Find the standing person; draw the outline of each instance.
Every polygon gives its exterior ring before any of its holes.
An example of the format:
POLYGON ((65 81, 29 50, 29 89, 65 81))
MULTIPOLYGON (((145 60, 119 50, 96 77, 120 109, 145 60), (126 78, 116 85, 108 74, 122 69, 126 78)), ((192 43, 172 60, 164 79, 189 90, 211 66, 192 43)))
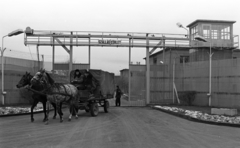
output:
POLYGON ((119 87, 120 86, 115 86, 117 87, 115 95, 116 99, 116 103, 115 101, 116 106, 121 106, 121 98, 122 92, 119 87))

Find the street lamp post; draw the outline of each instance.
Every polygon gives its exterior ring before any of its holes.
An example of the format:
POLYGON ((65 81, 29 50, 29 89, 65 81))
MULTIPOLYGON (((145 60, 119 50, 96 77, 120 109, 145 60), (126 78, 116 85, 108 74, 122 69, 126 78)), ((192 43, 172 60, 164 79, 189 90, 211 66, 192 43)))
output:
POLYGON ((9 34, 2 37, 2 41, 1 56, 1 64, 2 70, 1 68, 2 76, 2 105, 6 104, 3 102, 5 101, 4 98, 6 94, 6 92, 4 90, 4 58, 3 60, 4 56, 3 57, 4 53, 4 50, 5 52, 6 48, 4 48, 4 39, 5 37, 9 37, 21 34, 22 32, 23 34, 23 30, 21 29, 17 29, 19 30, 16 30, 10 33, 9 34))
POLYGON ((187 32, 187 39, 189 35, 188 30, 188 29, 184 27, 181 23, 178 22, 177 25, 179 28, 184 28, 187 32))
POLYGON ((211 94, 212 96, 211 92, 212 94, 211 90, 212 92, 211 88, 212 88, 211 84, 212 70, 212 58, 213 52, 212 54, 211 48, 212 44, 211 46, 211 40, 207 41, 209 40, 207 40, 203 37, 199 35, 196 35, 194 38, 199 41, 205 42, 209 42, 210 43, 209 58, 209 93, 207 94, 209 98, 209 106, 211 106, 211 94))

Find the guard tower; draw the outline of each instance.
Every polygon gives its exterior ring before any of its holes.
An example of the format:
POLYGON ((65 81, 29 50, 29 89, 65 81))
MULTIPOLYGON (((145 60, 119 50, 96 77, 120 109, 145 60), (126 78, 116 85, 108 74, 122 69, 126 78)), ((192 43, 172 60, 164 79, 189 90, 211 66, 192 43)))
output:
POLYGON ((213 48, 214 47, 225 49, 232 49, 239 45, 236 44, 238 43, 234 43, 234 38, 238 37, 236 36, 234 36, 233 33, 233 24, 237 21, 232 21, 214 20, 197 20, 188 25, 190 32, 190 43, 191 47, 209 47, 209 43, 211 42, 213 48), (194 39, 194 38, 196 35, 200 35, 204 37, 204 38, 208 40, 208 42, 199 42, 194 39))
POLYGON ((236 21, 214 20, 202 20, 198 19, 200 20, 196 20, 188 25, 190 38, 189 39, 189 44, 192 49, 189 53, 194 53, 195 57, 194 58, 190 56, 191 61, 207 60, 208 59, 207 52, 209 52, 209 48, 211 47, 214 53, 213 60, 216 59, 223 59, 232 58, 232 51, 235 49, 239 48, 239 36, 237 35, 233 35, 233 25, 236 21), (204 42, 196 40, 195 38, 198 34, 199 35, 203 37, 206 41, 204 42))

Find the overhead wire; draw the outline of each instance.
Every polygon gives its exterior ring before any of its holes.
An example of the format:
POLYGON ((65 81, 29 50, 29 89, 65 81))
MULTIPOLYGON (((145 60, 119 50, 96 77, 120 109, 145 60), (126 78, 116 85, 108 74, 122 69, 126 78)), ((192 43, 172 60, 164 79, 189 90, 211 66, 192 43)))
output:
POLYGON ((29 45, 28 46, 28 47, 32 60, 34 60, 32 56, 32 55, 29 45))

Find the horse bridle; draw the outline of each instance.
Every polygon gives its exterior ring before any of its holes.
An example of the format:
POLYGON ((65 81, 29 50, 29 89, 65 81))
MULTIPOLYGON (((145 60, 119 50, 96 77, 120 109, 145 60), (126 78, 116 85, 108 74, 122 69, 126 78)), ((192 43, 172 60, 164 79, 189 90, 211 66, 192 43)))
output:
MULTIPOLYGON (((48 84, 47 81, 44 79, 43 74, 41 72, 38 72, 38 74, 35 74, 35 76, 33 76, 32 81, 33 79, 38 82, 41 85, 45 86, 45 85, 48 86, 47 84, 48 84), (37 76, 36 76, 37 75, 37 76)), ((47 89, 47 88, 46 89, 47 89)))

